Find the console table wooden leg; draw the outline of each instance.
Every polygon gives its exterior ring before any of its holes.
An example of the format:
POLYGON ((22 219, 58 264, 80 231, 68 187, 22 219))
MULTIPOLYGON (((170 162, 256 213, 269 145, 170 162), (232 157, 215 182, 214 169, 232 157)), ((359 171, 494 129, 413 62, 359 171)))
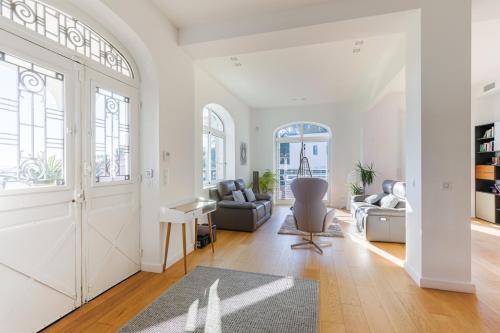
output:
POLYGON ((207 214, 209 227, 210 243, 211 243, 212 253, 214 253, 213 231, 212 226, 211 213, 207 214))
POLYGON ((194 236, 194 250, 198 249, 197 248, 197 242, 198 226, 198 218, 195 219, 194 236))
POLYGON ((184 269, 186 275, 187 273, 187 266, 186 249, 186 223, 182 223, 182 229, 183 245, 183 249, 184 265, 184 269))
POLYGON ((167 227, 165 245, 165 249, 163 267, 163 271, 165 271, 166 267, 167 257, 168 253, 169 243, 171 228, 171 222, 167 223, 167 227))

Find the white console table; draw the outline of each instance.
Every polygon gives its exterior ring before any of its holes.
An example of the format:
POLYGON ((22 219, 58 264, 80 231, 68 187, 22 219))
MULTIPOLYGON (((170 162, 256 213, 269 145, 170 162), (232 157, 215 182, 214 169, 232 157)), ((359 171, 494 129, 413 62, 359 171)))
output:
POLYGON ((216 202, 212 200, 202 199, 190 199, 171 205, 160 207, 160 223, 167 223, 164 258, 163 265, 163 271, 165 271, 167 259, 169 244, 172 223, 183 225, 182 226, 183 255, 184 259, 184 270, 187 275, 186 247, 186 224, 195 221, 194 240, 194 249, 196 250, 197 246, 196 245, 198 229, 198 219, 205 215, 207 215, 209 227, 210 243, 211 243, 212 253, 214 253, 213 236, 212 223, 210 213, 216 210, 216 202))

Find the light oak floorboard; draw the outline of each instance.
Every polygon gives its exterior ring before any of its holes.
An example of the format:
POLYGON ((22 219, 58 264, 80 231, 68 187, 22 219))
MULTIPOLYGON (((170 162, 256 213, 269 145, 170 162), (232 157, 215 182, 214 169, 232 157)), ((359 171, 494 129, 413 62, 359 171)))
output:
MULTIPOLYGON (((235 232, 218 230, 214 255, 209 245, 188 255, 188 272, 198 265, 209 266, 280 275, 285 275, 318 280, 320 284, 319 309, 319 332, 500 332, 500 228, 480 221, 472 221, 472 258, 473 280, 477 288, 477 295, 471 295, 418 288, 398 262, 405 259, 405 245, 382 243, 367 243, 356 234, 353 222, 348 213, 340 211, 335 212, 345 233, 345 238, 322 238, 333 245, 325 248, 323 257, 308 249, 291 250, 290 245, 301 240, 298 236, 278 235, 277 232, 289 211, 288 207, 277 206, 270 220, 254 233, 235 232)), ((115 332, 184 276, 182 259, 160 274, 141 272, 131 277, 60 320, 44 331, 48 332, 115 332)))

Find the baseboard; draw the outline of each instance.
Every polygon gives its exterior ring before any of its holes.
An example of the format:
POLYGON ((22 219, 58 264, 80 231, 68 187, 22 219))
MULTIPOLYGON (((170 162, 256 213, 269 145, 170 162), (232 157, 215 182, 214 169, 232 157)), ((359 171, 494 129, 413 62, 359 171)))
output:
POLYGON ((474 284, 471 282, 451 281, 447 280, 443 280, 424 278, 420 278, 420 287, 425 288, 437 289, 442 290, 457 292, 468 293, 475 293, 476 289, 474 284))
MULTIPOLYGON (((142 262, 141 265, 141 270, 146 272, 161 273, 163 272, 163 262, 158 263, 154 263, 142 262)), ((170 250, 166 265, 168 267, 167 268, 171 266, 178 261, 183 259, 182 249, 181 251, 172 254, 170 250)), ((187 245, 186 250, 187 254, 191 253, 194 249, 194 245, 187 245)))
POLYGON ((160 263, 150 263, 142 262, 141 265, 141 271, 156 273, 162 273, 163 269, 162 264, 160 263))
POLYGON ((404 262, 404 267, 407 272, 414 281, 420 288, 420 282, 421 278, 417 271, 411 266, 409 265, 407 261, 404 262))
POLYGON ((467 293, 475 293, 476 289, 474 284, 471 282, 467 282, 444 280, 426 278, 422 277, 419 273, 406 263, 405 264, 405 268, 410 276, 416 283, 420 288, 425 288, 442 290, 449 291, 467 293))

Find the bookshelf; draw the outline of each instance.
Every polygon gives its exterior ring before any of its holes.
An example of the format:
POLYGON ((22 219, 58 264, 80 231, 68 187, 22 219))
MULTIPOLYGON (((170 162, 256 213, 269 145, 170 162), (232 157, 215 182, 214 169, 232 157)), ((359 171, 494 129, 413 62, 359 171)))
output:
POLYGON ((500 122, 496 123, 489 123, 475 127, 475 186, 476 208, 476 217, 492 223, 500 224, 500 122))

